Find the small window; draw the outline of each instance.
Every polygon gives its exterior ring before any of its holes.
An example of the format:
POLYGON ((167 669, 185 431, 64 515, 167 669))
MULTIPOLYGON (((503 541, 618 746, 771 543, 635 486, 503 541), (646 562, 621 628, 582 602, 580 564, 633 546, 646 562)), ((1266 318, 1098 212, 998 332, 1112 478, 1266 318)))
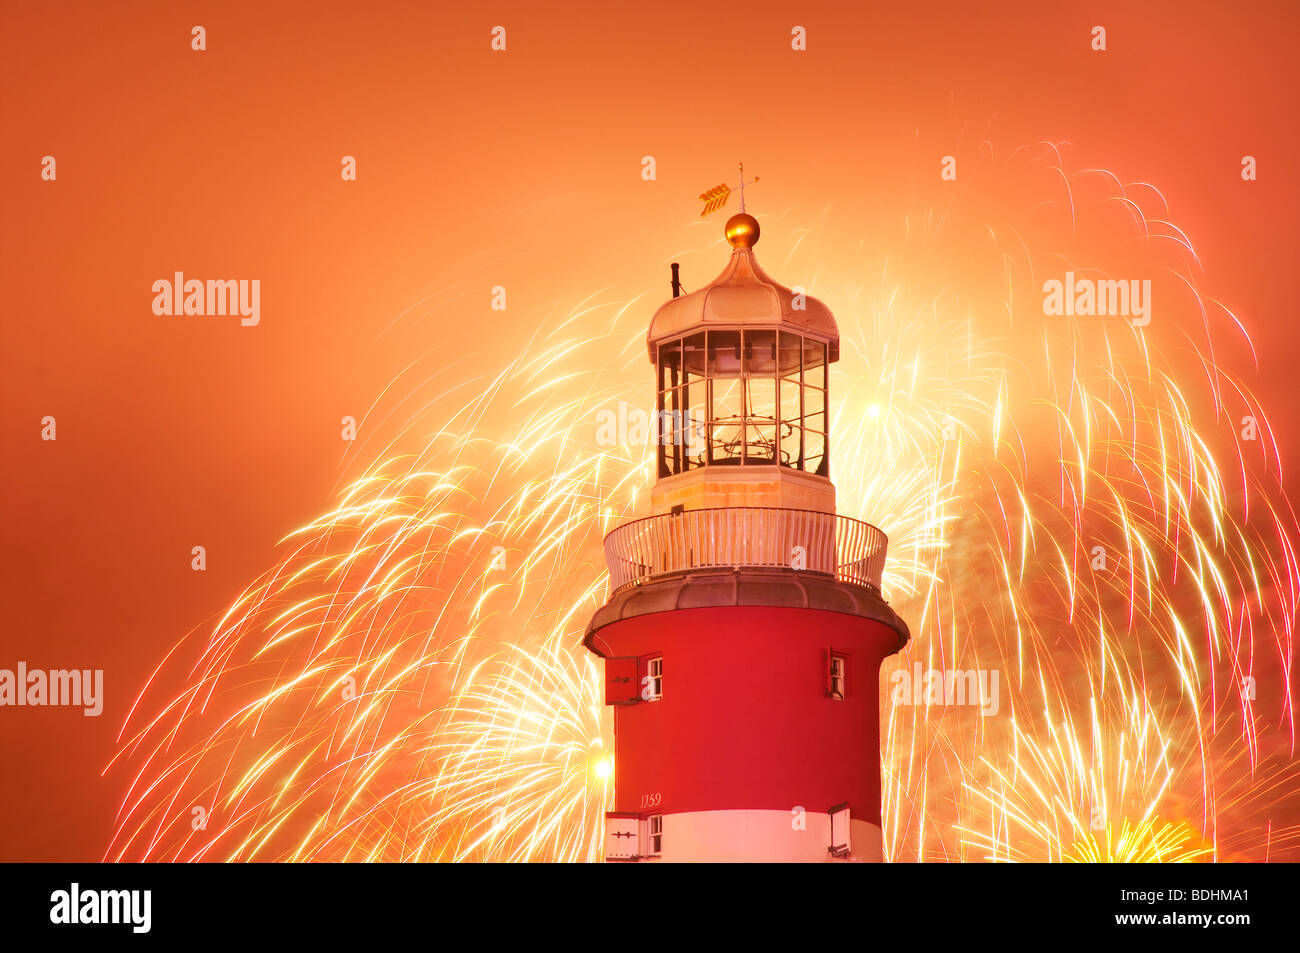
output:
POLYGON ((845 695, 846 679, 846 658, 842 654, 831 652, 829 656, 827 693, 829 697, 839 700, 843 699, 845 695))
POLYGON ((643 689, 642 696, 645 701, 657 701, 662 699, 663 666, 663 657, 653 657, 647 661, 646 674, 642 681, 643 689))
POLYGON ((655 857, 660 856, 662 852, 663 826, 663 815, 653 815, 647 818, 646 856, 655 857))
POLYGON ((849 856, 851 852, 851 817, 848 802, 829 807, 831 833, 828 851, 833 857, 842 858, 849 856))

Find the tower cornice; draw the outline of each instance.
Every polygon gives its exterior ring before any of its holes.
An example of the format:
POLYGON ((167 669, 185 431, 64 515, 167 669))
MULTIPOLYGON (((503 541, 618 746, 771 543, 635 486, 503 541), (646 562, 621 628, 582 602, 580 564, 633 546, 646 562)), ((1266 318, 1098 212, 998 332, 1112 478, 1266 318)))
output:
POLYGON ((698 570, 657 578, 616 593, 593 617, 582 642, 589 650, 603 657, 609 654, 600 646, 599 631, 607 626, 628 619, 659 613, 710 607, 751 606, 811 609, 850 615, 884 624, 898 635, 896 651, 901 651, 910 639, 910 630, 904 621, 880 595, 867 587, 845 583, 828 576, 785 569, 743 567, 726 570, 698 570))

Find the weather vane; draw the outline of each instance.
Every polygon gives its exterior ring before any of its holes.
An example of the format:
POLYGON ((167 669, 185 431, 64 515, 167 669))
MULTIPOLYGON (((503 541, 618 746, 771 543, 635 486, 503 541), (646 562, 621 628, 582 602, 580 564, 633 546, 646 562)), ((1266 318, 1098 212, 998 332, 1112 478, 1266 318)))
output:
MULTIPOLYGON (((705 217, 725 206, 733 190, 728 184, 724 182, 702 193, 699 198, 705 204, 700 217, 705 217)), ((743 163, 739 163, 740 179, 736 190, 739 194, 740 212, 745 213, 744 187, 748 184, 754 184, 760 180, 757 176, 747 182, 744 177, 743 163)))

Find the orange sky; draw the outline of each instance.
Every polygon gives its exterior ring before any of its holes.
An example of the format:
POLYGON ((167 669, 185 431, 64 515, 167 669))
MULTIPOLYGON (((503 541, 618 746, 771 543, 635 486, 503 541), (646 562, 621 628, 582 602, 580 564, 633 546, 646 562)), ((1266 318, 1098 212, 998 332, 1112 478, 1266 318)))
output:
MULTIPOLYGON (((737 159, 763 180, 751 195, 751 211, 870 207, 910 190, 937 191, 939 156, 975 157, 984 138, 1001 153, 1047 138, 1072 141, 1077 162, 1160 185, 1205 260, 1207 287, 1248 322, 1264 360, 1256 386, 1294 448, 1292 238, 1298 195, 1295 56, 1299 15, 1289 3, 1007 4, 989 14, 968 3, 880 5, 803 3, 497 5, 452 11, 435 4, 237 4, 7 5, 2 15, 4 240, 4 591, 0 664, 105 669, 105 714, 94 720, 70 710, 0 709, 0 859, 94 860, 102 855, 125 779, 100 777, 129 704, 160 658, 187 631, 204 623, 272 561, 277 539, 324 508, 343 475, 339 417, 362 413, 415 354, 439 349, 472 363, 475 348, 518 347, 541 316, 607 286, 644 289, 653 305, 666 295, 668 258, 701 239, 692 231, 698 192, 732 175, 737 159), (192 277, 261 279, 261 324, 243 329, 236 318, 156 317, 151 284, 179 270, 192 277), (489 311, 489 288, 508 287, 509 311, 489 311), (1259 157, 1259 181, 1240 181, 1243 154, 1259 157), (1107 26, 1109 50, 1089 50, 1092 25, 1107 26), (190 548, 207 546, 208 571, 190 571, 190 548), (507 26, 507 52, 488 49, 493 25, 507 26), (357 156, 358 181, 340 180, 341 156, 357 156), (808 28, 808 51, 789 49, 794 24, 808 28), (58 441, 40 441, 43 416, 58 418, 58 441), (193 25, 207 28, 207 51, 190 50, 193 25), (43 155, 56 157, 57 181, 40 180, 43 155), (641 156, 657 158, 657 180, 641 180, 641 156)), ((792 237, 764 222, 765 261, 777 261, 792 237)), ((685 274, 688 289, 713 276, 685 274)))

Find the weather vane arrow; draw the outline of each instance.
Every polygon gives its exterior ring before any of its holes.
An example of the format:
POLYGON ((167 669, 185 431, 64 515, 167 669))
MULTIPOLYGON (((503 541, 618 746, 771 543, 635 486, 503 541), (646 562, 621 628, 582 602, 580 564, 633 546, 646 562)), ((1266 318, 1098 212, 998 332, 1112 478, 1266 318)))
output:
POLYGON ((747 182, 744 177, 743 162, 739 165, 740 175, 739 182, 735 190, 725 182, 711 188, 700 194, 699 198, 704 204, 701 214, 702 218, 724 207, 733 191, 737 191, 739 196, 740 213, 745 211, 744 189, 746 185, 752 185, 760 180, 757 176, 747 182))

